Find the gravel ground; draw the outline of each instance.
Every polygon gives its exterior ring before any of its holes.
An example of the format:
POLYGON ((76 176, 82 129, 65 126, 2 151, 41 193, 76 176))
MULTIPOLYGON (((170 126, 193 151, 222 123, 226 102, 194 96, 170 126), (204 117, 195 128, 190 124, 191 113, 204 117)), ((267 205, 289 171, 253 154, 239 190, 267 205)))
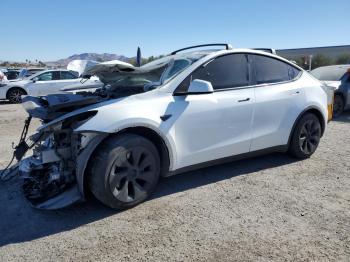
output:
MULTIPOLYGON (((152 199, 132 209, 121 212, 116 212, 104 207, 95 200, 58 211, 40 211, 30 208, 20 192, 20 181, 16 179, 6 182, 0 182, 0 261, 222 261, 269 261, 273 260, 304 261, 350 261, 350 114, 347 113, 337 121, 331 122, 317 151, 312 158, 304 161, 297 161, 283 154, 275 154, 213 167, 168 178, 161 180, 156 192, 152 199)), ((17 141, 26 115, 20 106, 0 103, 0 167, 4 168, 11 155, 11 141, 17 141)))

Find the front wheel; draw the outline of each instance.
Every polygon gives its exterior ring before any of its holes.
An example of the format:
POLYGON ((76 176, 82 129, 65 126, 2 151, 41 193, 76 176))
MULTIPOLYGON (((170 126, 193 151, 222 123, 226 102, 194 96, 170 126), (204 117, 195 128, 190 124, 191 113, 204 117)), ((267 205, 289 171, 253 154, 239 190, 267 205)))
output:
POLYGON ((160 173, 160 158, 157 150, 153 143, 147 139, 141 136, 132 134, 125 134, 123 135, 110 137, 99 146, 98 150, 94 156, 90 161, 91 167, 88 181, 90 189, 94 196, 104 204, 114 209, 123 209, 133 207, 147 199, 154 190, 159 179, 160 173))
POLYGON ((22 95, 26 95, 26 93, 23 89, 19 88, 13 88, 8 91, 7 97, 11 104, 12 103, 21 103, 21 97, 22 95))
POLYGON ((301 118, 298 122, 294 130, 291 141, 289 151, 293 156, 300 159, 304 159, 310 157, 316 150, 318 146, 321 137, 322 131, 320 122, 317 116, 311 113, 308 113, 301 117, 301 118))

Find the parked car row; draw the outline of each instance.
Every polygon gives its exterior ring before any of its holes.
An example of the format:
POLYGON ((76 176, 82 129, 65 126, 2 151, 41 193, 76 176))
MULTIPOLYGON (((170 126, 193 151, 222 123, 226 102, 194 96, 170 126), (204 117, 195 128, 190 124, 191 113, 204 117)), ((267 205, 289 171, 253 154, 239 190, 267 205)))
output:
POLYGON ((22 79, 26 77, 28 77, 38 72, 46 70, 46 68, 25 68, 21 69, 13 68, 1 68, 0 71, 2 71, 6 76, 9 81, 18 79, 22 79))
POLYGON ((56 93, 61 93, 95 89, 102 87, 103 83, 96 78, 86 79, 79 77, 73 72, 61 69, 53 70, 28 69, 24 73, 27 77, 7 82, 0 83, 0 99, 8 99, 12 103, 20 103, 22 95, 41 96, 56 93))
POLYGON ((344 110, 350 109, 350 64, 345 65, 337 65, 321 67, 315 69, 310 72, 314 77, 321 81, 325 84, 334 88, 335 90, 334 96, 333 113, 334 117, 338 117, 342 114, 344 110))

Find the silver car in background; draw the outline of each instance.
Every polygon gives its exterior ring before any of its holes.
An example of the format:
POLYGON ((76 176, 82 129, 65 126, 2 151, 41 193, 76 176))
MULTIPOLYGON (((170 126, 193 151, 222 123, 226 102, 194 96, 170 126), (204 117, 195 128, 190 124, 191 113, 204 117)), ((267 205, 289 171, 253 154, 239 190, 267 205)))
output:
POLYGON ((344 110, 350 109, 350 64, 345 65, 337 65, 320 67, 315 69, 310 72, 313 76, 328 86, 335 89, 334 95, 333 114, 334 117, 338 117, 342 114, 344 110))

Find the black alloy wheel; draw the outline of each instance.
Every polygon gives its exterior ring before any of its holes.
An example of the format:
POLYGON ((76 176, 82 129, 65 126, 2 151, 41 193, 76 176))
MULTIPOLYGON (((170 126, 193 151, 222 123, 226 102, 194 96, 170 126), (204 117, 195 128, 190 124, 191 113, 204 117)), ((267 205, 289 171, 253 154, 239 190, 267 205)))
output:
POLYGON ((303 124, 299 137, 299 144, 301 151, 305 153, 306 155, 310 155, 315 152, 316 149, 319 143, 321 135, 321 127, 318 121, 314 119, 310 119, 303 124))
POLYGON ((154 171, 157 167, 156 159, 147 148, 137 146, 121 152, 113 165, 109 177, 109 187, 114 197, 120 201, 125 202, 131 202, 143 198, 152 187, 154 176, 154 171))
POLYGON ((124 134, 116 136, 112 136, 106 139, 97 149, 97 151, 89 162, 88 180, 90 189, 94 196, 104 204, 115 209, 123 209, 133 207, 147 199, 154 190, 158 182, 160 174, 160 159, 158 150, 152 142, 144 137, 134 134, 124 134))
POLYGON ((14 88, 10 89, 7 96, 8 100, 12 103, 21 103, 22 99, 21 98, 22 95, 26 95, 25 91, 19 88, 14 88))
POLYGON ((289 146, 289 153, 293 156, 300 159, 305 159, 311 156, 316 150, 319 144, 322 133, 322 127, 319 118, 315 114, 311 113, 307 113, 301 117, 296 124, 295 128, 294 128, 289 146))

